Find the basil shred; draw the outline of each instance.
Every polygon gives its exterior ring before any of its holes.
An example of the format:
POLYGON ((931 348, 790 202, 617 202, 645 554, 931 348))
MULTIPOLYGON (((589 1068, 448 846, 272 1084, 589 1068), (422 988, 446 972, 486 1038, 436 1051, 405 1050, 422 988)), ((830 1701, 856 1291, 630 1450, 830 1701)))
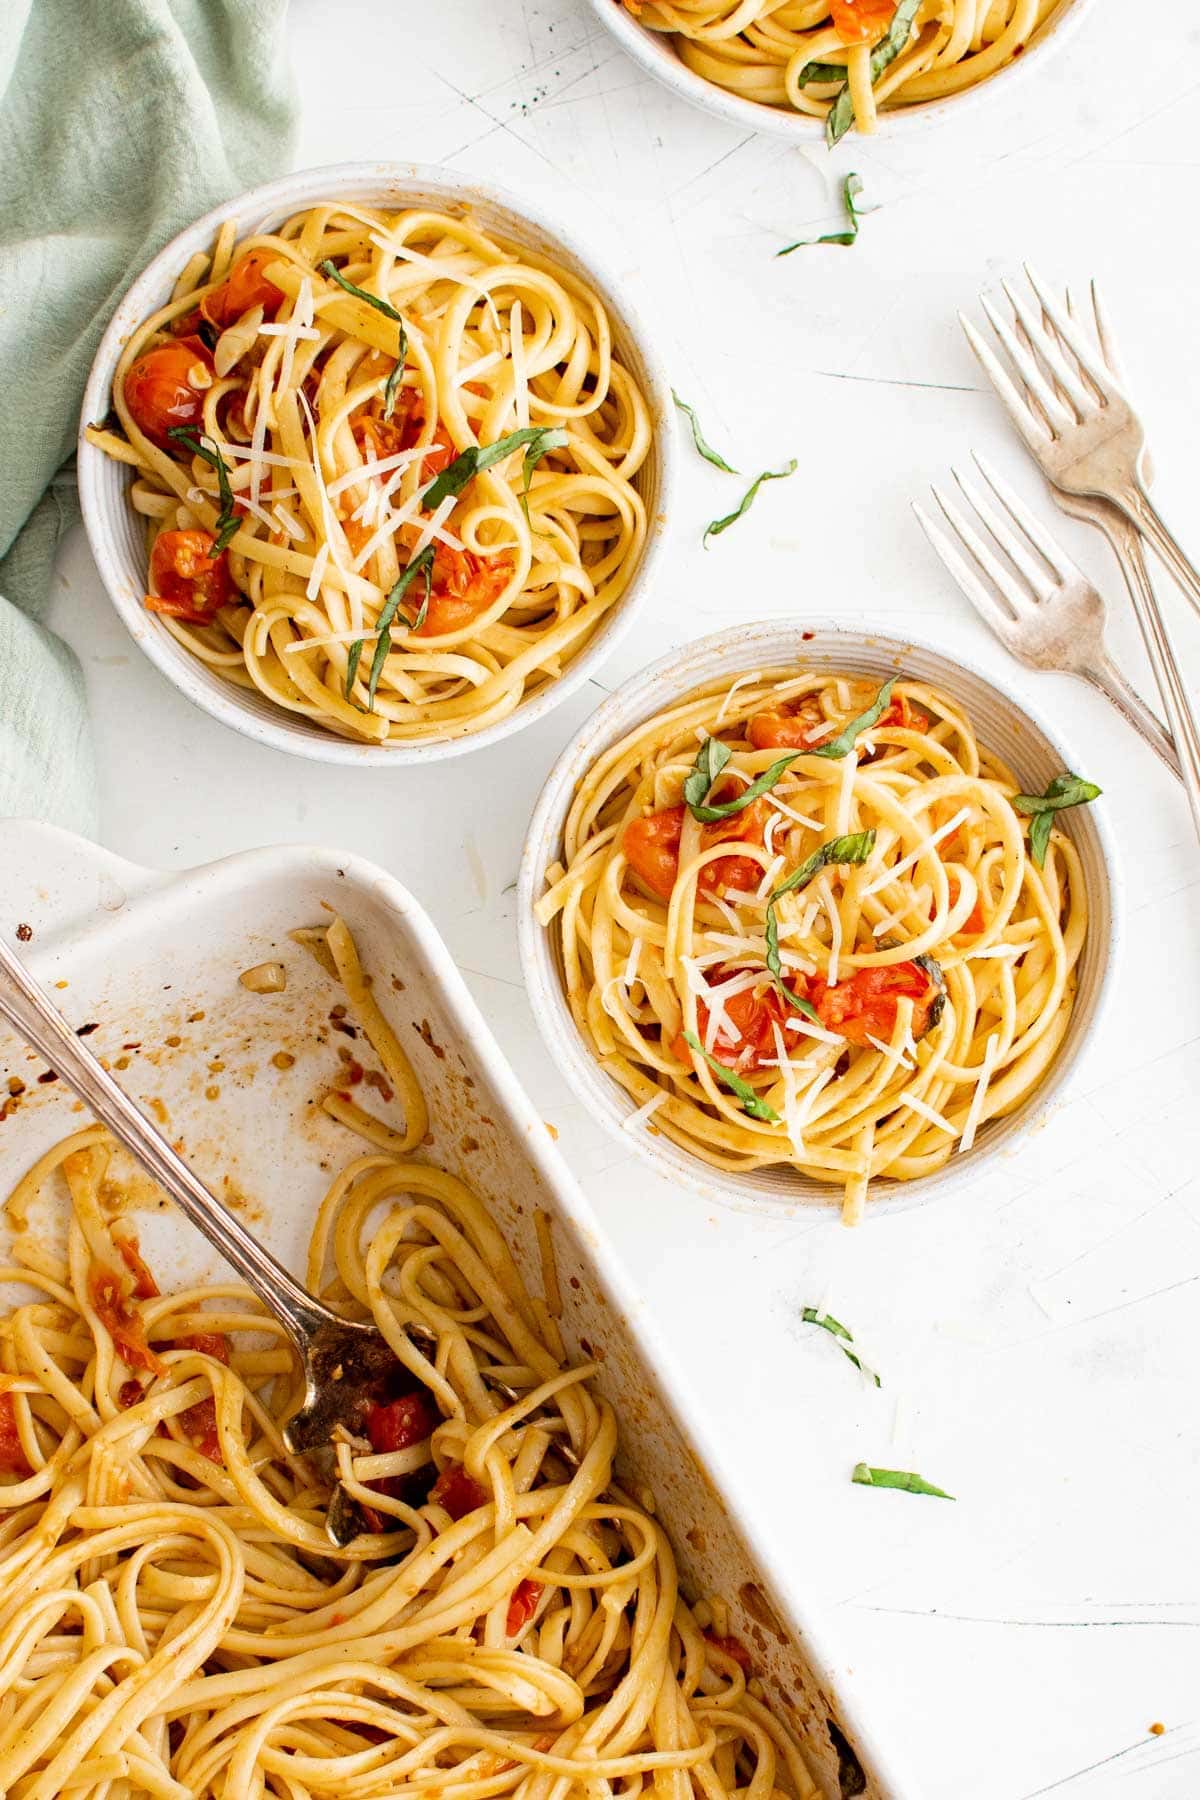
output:
POLYGON ((1013 808, 1023 814, 1032 816, 1029 838, 1032 859, 1038 868, 1043 868, 1056 813, 1090 803, 1101 796, 1102 790, 1094 784, 1068 772, 1053 777, 1042 796, 1018 794, 1012 800, 1013 808))

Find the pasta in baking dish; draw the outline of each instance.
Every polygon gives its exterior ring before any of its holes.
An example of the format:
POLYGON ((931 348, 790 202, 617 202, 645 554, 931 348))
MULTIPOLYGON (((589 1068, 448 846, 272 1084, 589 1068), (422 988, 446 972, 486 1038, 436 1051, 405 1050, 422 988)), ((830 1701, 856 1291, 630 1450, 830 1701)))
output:
POLYGON ((835 142, 852 126, 871 132, 880 110, 944 98, 983 81, 1021 55, 1036 30, 1056 11, 1059 0, 810 0, 619 0, 645 27, 672 35, 681 60, 698 75, 743 98, 824 118, 830 142, 835 142))
POLYGON ((182 272, 171 300, 133 332, 114 377, 111 420, 88 430, 90 441, 135 469, 129 499, 148 529, 148 606, 187 648, 221 676, 343 737, 372 744, 430 743, 466 735, 501 719, 561 674, 624 595, 646 539, 646 507, 634 483, 652 444, 651 418, 640 386, 613 350, 610 321, 601 298, 567 267, 503 242, 464 217, 418 208, 391 211, 329 201, 237 242, 232 221, 182 272))
POLYGON ((984 1123, 1017 1107, 1045 1077, 1068 1028, 1089 915, 1078 853, 1057 822, 1061 808, 1094 799, 1098 790, 1072 776, 1057 777, 1045 797, 1021 796, 1013 775, 978 742, 968 717, 948 694, 898 677, 884 685, 794 666, 709 683, 630 732, 599 757, 581 780, 537 916, 556 935, 567 996, 578 1029, 601 1065, 630 1094, 647 1125, 714 1167, 741 1172, 779 1163, 841 1189, 846 1220, 861 1219, 871 1181, 924 1176, 971 1146, 984 1123))
POLYGON ((337 1093, 324 1104, 367 1142, 335 1179, 314 1223, 306 1284, 349 1317, 374 1320, 398 1354, 393 1379, 367 1413, 362 1438, 343 1431, 329 1462, 288 1452, 281 1431, 305 1387, 283 1328, 233 1283, 161 1294, 133 1233, 120 1155, 102 1127, 89 1124, 44 1154, 7 1202, 17 1250, 3 1282, 35 1293, 0 1317, 0 1791, 14 1800, 252 1800, 488 1799, 667 1792, 710 1800, 817 1800, 798 1742, 765 1700, 746 1646, 729 1636, 720 1599, 685 1601, 665 1531, 614 1474, 619 1428, 590 1362, 571 1362, 558 1331, 559 1291, 549 1230, 543 1248, 545 1294, 530 1292, 490 1212, 462 1180, 411 1155, 426 1130, 425 1106, 410 1065, 372 998, 344 923, 299 935, 338 975, 401 1118, 394 1128, 337 1093), (65 1254, 29 1226, 30 1206, 47 1187, 71 1202, 65 1254), (362 1529, 336 1545, 324 1529, 336 1482, 362 1529))

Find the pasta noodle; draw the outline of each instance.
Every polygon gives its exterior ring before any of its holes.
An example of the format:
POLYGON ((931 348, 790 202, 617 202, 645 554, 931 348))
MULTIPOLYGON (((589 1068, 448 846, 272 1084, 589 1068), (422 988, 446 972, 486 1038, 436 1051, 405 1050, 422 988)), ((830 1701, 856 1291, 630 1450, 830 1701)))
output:
POLYGON ((89 427, 89 441, 133 468, 130 503, 146 524, 150 577, 146 604, 212 672, 344 738, 383 746, 460 738, 499 721, 564 672, 624 595, 646 542, 646 509, 635 482, 653 441, 650 415, 639 385, 614 351, 610 319, 599 296, 568 268, 495 238, 464 217, 415 208, 393 212, 329 201, 235 243, 227 225, 209 257, 189 262, 171 299, 132 334, 114 376, 112 425, 89 427))
POLYGON ((877 111, 946 98, 986 79, 1018 57, 1060 4, 1058 0, 923 0, 898 7, 894 0, 623 0, 628 10, 647 28, 672 35, 680 58, 690 70, 729 92, 761 104, 789 108, 830 121, 830 136, 837 138, 851 122, 867 133, 875 129, 877 111))
POLYGON ((714 1167, 737 1172, 786 1163, 811 1180, 841 1187, 846 1220, 861 1218, 870 1182, 926 1176, 972 1145, 985 1123, 1020 1106, 1050 1069, 1070 1020, 1088 913, 1079 857, 1068 836, 1054 828, 1042 868, 1028 855, 1013 774, 977 742, 969 720, 949 696, 920 682, 895 680, 884 687, 800 668, 767 670, 702 687, 612 745, 582 778, 567 820, 562 863, 552 871, 536 917, 557 936, 567 997, 578 1029, 603 1068, 628 1092, 650 1132, 659 1132, 714 1167))
MULTIPOLYGON (((395 1388, 368 1415, 369 1442, 342 1437, 331 1471, 287 1451, 280 1431, 304 1387, 282 1328, 235 1285, 159 1294, 123 1211, 118 1155, 103 1128, 91 1124, 55 1146, 26 1176, 8 1202, 17 1256, 0 1278, 35 1295, 0 1319, 0 1791, 12 1800, 366 1800, 600 1797, 629 1800, 649 1791, 708 1800, 810 1800, 818 1794, 795 1739, 761 1699, 741 1644, 706 1630, 680 1593, 672 1549, 656 1519, 614 1479, 617 1421, 592 1382, 595 1364, 569 1365, 556 1338, 557 1280, 546 1233, 547 1295, 531 1295, 486 1207, 457 1177, 405 1155, 367 1151, 338 1174, 315 1221, 306 1282, 349 1316, 373 1319, 408 1351, 395 1388), (72 1202, 68 1246, 61 1260, 28 1226, 36 1193, 65 1181, 72 1202), (369 1528, 335 1548, 324 1527, 334 1473, 369 1528)), ((405 1142, 414 1132, 405 1071, 368 1007, 348 931, 336 921, 326 946, 376 1055, 401 1087, 405 1142)))

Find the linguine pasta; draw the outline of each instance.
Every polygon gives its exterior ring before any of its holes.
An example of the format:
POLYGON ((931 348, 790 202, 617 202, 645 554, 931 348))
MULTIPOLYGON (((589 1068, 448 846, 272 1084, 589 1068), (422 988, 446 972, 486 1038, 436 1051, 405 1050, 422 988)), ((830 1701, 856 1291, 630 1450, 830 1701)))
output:
POLYGON ((695 74, 746 100, 793 109, 825 120, 832 142, 854 123, 860 131, 874 131, 879 110, 946 98, 986 79, 1022 54, 1033 34, 1055 10, 1060 0, 749 0, 747 0, 623 0, 627 8, 645 27, 672 35, 680 58, 695 74))
POLYGON ((597 760, 581 781, 565 826, 563 862, 550 870, 536 916, 557 937, 570 1011, 600 1065, 628 1092, 645 1124, 715 1168, 741 1172, 781 1164, 841 1189, 847 1222, 860 1219, 871 1181, 926 1176, 972 1145, 981 1127, 1024 1102, 1049 1070, 1069 1025, 1088 915, 1078 853, 1048 813, 1034 829, 1050 834, 1042 868, 1028 850, 1014 776, 976 740, 970 721, 951 697, 918 681, 871 684, 793 666, 712 682, 630 732, 597 760))
POLYGON ((280 1431, 304 1386, 282 1328, 236 1285, 160 1293, 129 1229, 119 1152, 96 1124, 65 1138, 30 1171, 7 1204, 18 1249, 2 1280, 35 1295, 0 1320, 0 1791, 12 1800, 380 1800, 596 1797, 631 1800, 648 1791, 710 1800, 809 1800, 817 1793, 795 1740, 762 1699, 742 1645, 701 1627, 717 1610, 681 1597, 671 1547, 657 1521, 614 1478, 617 1420, 593 1384, 595 1364, 570 1364, 560 1341, 551 1255, 544 1298, 531 1294, 487 1209, 461 1180, 406 1153, 426 1127, 412 1073, 372 1001, 342 923, 300 936, 345 978, 346 998, 396 1089, 404 1122, 339 1173, 318 1213, 306 1281, 350 1317, 373 1318, 397 1352, 396 1380, 367 1417, 368 1442, 342 1435, 331 1470, 287 1451, 280 1431), (37 1191, 64 1184, 72 1205, 67 1250, 61 1259, 26 1224, 37 1191), (333 1476, 360 1510, 364 1529, 338 1549, 324 1530, 333 1476))
POLYGON ((564 672, 626 592, 646 539, 645 505, 634 483, 651 447, 651 417, 638 383, 613 350, 611 322, 601 298, 569 268, 488 234, 469 218, 418 208, 393 211, 329 201, 237 242, 232 221, 181 273, 172 298, 133 333, 114 375, 112 427, 89 427, 89 441, 134 469, 129 500, 146 525, 150 575, 146 604, 213 672, 342 737, 378 745, 443 742, 493 725, 564 672))

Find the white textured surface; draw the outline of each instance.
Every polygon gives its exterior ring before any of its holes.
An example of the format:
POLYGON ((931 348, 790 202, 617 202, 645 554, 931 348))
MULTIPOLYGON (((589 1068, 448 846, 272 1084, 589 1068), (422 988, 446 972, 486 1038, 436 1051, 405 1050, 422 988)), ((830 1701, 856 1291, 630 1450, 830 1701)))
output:
MULTIPOLYGON (((971 1192, 846 1233, 824 1216, 786 1225, 713 1210, 657 1181, 574 1107, 543 1050, 518 982, 510 887, 539 778, 597 696, 586 692, 495 754, 431 770, 354 773, 295 762, 241 740, 195 712, 144 663, 102 595, 82 542, 68 548, 54 616, 85 658, 96 721, 107 843, 137 860, 178 867, 261 841, 308 839, 361 850, 400 874, 433 913, 501 1038, 675 1341, 743 1469, 746 1506, 797 1565, 928 1800, 1192 1800, 1200 1790, 1200 1596, 1196 1542, 1200 1089, 1199 860, 1181 794, 1100 700, 1065 679, 1025 676, 992 647, 936 564, 908 513, 908 500, 976 444, 1040 506, 1042 496, 958 335, 954 310, 1027 255, 1056 277, 1102 277, 1152 429, 1162 504, 1200 555, 1193 490, 1200 377, 1192 350, 1200 260, 1192 224, 1200 25, 1190 0, 1159 0, 1151 29, 1130 33, 1130 3, 1099 6, 1062 61, 953 124, 878 147, 853 141, 832 160, 728 129, 653 87, 600 32, 580 0, 295 1, 296 52, 305 104, 302 162, 380 155, 443 160, 537 196, 608 250, 661 337, 677 388, 699 406, 711 439, 750 470, 798 455, 802 473, 764 491, 753 515, 702 554, 698 531, 737 487, 699 462, 686 467, 680 509, 692 523, 640 643, 627 643, 601 677, 607 688, 676 642, 743 617, 825 610, 917 628, 988 659, 998 678, 1037 693, 1100 783, 1123 849, 1131 940, 1105 1041, 1087 1063, 1073 1103, 971 1192), (854 250, 811 249, 774 263, 777 245, 835 224, 839 175, 860 169, 874 212, 854 250), (859 1331, 888 1385, 877 1396, 797 1313, 822 1300, 859 1331), (919 1469, 960 1497, 956 1506, 849 1486, 858 1458, 919 1469)), ((1139 679, 1144 669, 1106 551, 1065 520, 1060 527, 1114 603, 1113 646, 1139 679)), ((1170 598, 1182 648, 1200 670, 1200 630, 1170 598)))

